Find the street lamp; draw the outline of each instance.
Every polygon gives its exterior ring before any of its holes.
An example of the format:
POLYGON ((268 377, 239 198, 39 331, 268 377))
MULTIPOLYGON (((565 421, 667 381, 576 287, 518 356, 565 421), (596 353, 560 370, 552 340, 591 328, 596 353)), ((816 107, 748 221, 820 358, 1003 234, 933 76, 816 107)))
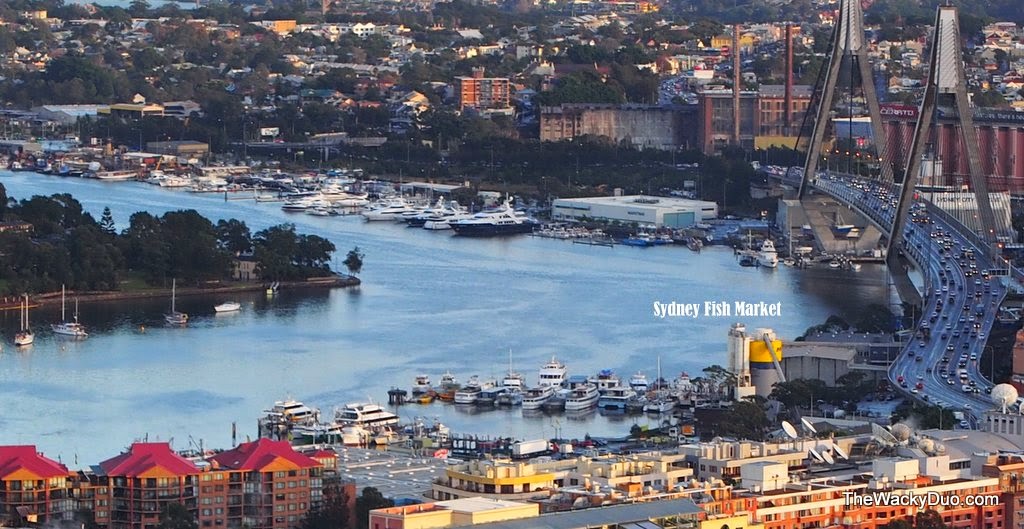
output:
POLYGON ((992 346, 985 346, 983 349, 983 354, 988 351, 990 358, 990 381, 994 384, 996 383, 994 373, 995 356, 994 351, 992 346))

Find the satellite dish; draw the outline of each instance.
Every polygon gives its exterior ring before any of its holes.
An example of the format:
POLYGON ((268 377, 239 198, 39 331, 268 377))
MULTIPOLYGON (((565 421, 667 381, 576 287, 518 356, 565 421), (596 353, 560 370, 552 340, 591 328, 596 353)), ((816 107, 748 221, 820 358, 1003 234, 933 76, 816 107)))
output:
POLYGON ((816 435, 817 431, 813 424, 806 418, 802 416, 801 421, 802 425, 811 433, 816 435))
POLYGON ((898 443, 897 439, 889 431, 875 423, 871 423, 872 435, 884 444, 893 445, 898 443))
POLYGON ((819 452, 812 448, 812 449, 808 450, 811 457, 819 462, 825 462, 825 461, 823 457, 819 452))
POLYGON ((1004 414, 1008 405, 1014 403, 1018 398, 1018 391, 1012 385, 1006 384, 998 384, 992 390, 991 397, 995 404, 1000 407, 1004 414))
POLYGON ((820 456, 824 459, 826 463, 830 464, 834 464, 836 462, 828 452, 822 452, 820 456))
POLYGON ((849 455, 838 445, 833 443, 832 448, 835 454, 844 460, 849 460, 849 455))
POLYGON ((792 439, 797 439, 798 435, 797 431, 791 423, 787 421, 782 421, 781 425, 783 430, 788 437, 792 439))
POLYGON ((911 428, 907 424, 899 423, 891 427, 891 434, 900 442, 905 442, 910 439, 913 432, 911 428))

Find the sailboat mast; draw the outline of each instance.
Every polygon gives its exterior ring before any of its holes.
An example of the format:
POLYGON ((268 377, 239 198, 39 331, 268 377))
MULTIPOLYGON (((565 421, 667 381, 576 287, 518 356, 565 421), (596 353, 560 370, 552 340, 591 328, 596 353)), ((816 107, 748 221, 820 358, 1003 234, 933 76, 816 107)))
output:
POLYGON ((65 306, 66 294, 65 285, 62 284, 62 314, 61 318, 62 322, 66 322, 65 306))
POLYGON ((171 313, 173 314, 175 311, 175 305, 176 283, 176 279, 172 279, 172 302, 171 313))

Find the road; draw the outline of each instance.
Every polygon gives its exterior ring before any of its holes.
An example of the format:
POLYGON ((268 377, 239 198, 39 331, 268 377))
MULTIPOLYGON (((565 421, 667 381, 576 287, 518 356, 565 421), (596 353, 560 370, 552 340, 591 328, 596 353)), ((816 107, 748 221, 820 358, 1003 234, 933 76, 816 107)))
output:
MULTIPOLYGON (((889 378, 895 387, 902 387, 911 397, 952 409, 964 410, 971 427, 975 425, 975 413, 991 408, 992 404, 986 393, 993 385, 983 374, 978 362, 1007 289, 999 276, 985 277, 981 272, 995 268, 986 251, 975 246, 966 235, 957 231, 965 229, 929 210, 925 203, 915 203, 905 231, 904 252, 918 264, 927 263, 921 271, 931 291, 925 292, 922 316, 917 329, 930 328, 930 336, 909 341, 889 370, 889 378), (973 259, 961 255, 964 250, 973 250, 973 259), (980 304, 982 309, 980 317, 976 310, 980 304), (962 368, 965 376, 957 374, 962 368)), ((857 209, 885 232, 889 232, 896 205, 898 185, 891 191, 877 182, 828 175, 817 178, 814 187, 857 209)))

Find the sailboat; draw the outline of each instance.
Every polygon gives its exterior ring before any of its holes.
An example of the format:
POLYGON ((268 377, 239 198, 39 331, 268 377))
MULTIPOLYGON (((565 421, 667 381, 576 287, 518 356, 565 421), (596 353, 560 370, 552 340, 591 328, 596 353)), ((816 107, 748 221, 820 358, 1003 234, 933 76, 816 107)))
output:
POLYGON ((172 294, 171 309, 170 313, 166 314, 164 317, 166 322, 173 325, 185 325, 188 321, 188 314, 176 310, 176 279, 172 279, 172 294))
POLYGON ((28 295, 25 294, 21 310, 21 317, 20 330, 15 334, 14 342, 16 346, 26 346, 32 344, 34 341, 34 334, 31 330, 28 323, 28 295))
POLYGON ((58 324, 52 324, 51 327, 54 333, 59 335, 70 336, 78 338, 86 338, 88 335, 83 325, 78 322, 78 301, 76 297, 75 305, 74 322, 67 322, 65 314, 65 303, 66 293, 65 286, 62 285, 62 306, 61 318, 62 322, 58 324))
POLYGON ((676 402, 670 398, 669 392, 663 386, 663 381, 661 375, 661 359, 658 355, 658 370, 657 389, 654 396, 646 402, 643 409, 647 413, 663 414, 671 412, 675 408, 676 402))

